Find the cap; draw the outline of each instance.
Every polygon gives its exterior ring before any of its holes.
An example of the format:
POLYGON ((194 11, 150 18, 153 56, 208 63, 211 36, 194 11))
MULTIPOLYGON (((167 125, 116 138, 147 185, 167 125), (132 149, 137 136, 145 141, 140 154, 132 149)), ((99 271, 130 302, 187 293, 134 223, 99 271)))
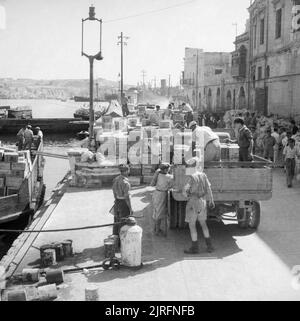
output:
POLYGON ((121 164, 119 167, 119 169, 121 172, 122 173, 129 171, 129 167, 126 165, 125 164, 121 164))
POLYGON ((197 122, 196 121, 192 121, 189 125, 190 130, 193 126, 197 126, 197 122))

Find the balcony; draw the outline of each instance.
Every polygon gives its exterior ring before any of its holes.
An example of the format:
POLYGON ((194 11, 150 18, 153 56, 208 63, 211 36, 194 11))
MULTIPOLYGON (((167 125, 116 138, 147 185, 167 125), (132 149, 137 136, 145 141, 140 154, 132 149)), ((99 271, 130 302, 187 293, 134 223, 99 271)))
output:
POLYGON ((231 73, 232 77, 237 78, 246 78, 247 70, 247 51, 242 46, 240 49, 232 53, 232 62, 231 73))
POLYGON ((194 86, 195 84, 195 83, 194 79, 182 79, 181 84, 184 86, 194 86))

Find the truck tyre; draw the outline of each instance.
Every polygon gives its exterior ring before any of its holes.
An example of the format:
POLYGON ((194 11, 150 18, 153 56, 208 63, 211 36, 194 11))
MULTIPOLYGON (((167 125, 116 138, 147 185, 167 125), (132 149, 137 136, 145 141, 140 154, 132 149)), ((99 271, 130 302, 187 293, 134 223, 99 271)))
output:
POLYGON ((243 208, 238 208, 237 212, 238 226, 242 229, 247 229, 248 227, 248 219, 249 215, 248 211, 247 211, 243 208))
POLYGON ((256 201, 252 201, 252 206, 251 210, 246 210, 242 208, 238 208, 237 213, 238 224, 240 228, 245 229, 249 228, 252 229, 257 229, 260 223, 260 218, 261 212, 260 203, 256 201))
POLYGON ((257 229, 259 227, 260 223, 261 210, 260 203, 256 201, 253 201, 252 211, 249 212, 248 223, 249 228, 253 229, 257 229))

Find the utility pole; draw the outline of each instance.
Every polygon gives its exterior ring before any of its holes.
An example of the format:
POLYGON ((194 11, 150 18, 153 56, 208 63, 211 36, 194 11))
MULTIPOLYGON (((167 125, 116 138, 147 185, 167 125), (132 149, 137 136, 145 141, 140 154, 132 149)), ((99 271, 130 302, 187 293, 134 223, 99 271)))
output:
POLYGON ((198 111, 199 105, 199 52, 197 48, 197 58, 196 69, 197 67, 196 74, 196 108, 198 111))
POLYGON ((127 46, 127 42, 124 41, 124 39, 126 40, 130 38, 125 36, 124 37, 123 32, 121 32, 120 36, 117 38, 121 40, 117 44, 121 46, 121 74, 120 87, 121 101, 121 105, 122 103, 124 88, 124 66, 123 62, 124 52, 124 46, 127 46))
MULTIPOLYGON (((236 23, 231 24, 236 27, 235 28, 236 37, 237 39, 238 33, 238 24, 236 23)), ((235 41, 236 43, 236 38, 235 41)), ((236 47, 237 47, 237 46, 236 45, 236 47)))
POLYGON ((146 71, 144 70, 142 70, 141 75, 142 73, 143 84, 143 88, 145 88, 145 83, 146 71))
POLYGON ((142 72, 143 86, 143 91, 142 89, 143 95, 143 101, 144 103, 145 93, 145 82, 146 72, 147 71, 143 70, 142 70, 141 74, 142 72))

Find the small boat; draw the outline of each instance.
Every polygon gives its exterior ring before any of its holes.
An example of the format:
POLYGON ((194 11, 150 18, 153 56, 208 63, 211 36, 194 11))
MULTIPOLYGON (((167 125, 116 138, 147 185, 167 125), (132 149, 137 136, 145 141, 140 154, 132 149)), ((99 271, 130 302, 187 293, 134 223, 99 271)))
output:
POLYGON ((43 203, 46 188, 43 182, 43 171, 45 162, 43 157, 38 153, 43 151, 43 144, 41 141, 31 152, 27 151, 22 151, 18 152, 14 150, 0 146, 0 173, 0 224, 14 221, 25 215, 33 215, 40 207, 43 203))

